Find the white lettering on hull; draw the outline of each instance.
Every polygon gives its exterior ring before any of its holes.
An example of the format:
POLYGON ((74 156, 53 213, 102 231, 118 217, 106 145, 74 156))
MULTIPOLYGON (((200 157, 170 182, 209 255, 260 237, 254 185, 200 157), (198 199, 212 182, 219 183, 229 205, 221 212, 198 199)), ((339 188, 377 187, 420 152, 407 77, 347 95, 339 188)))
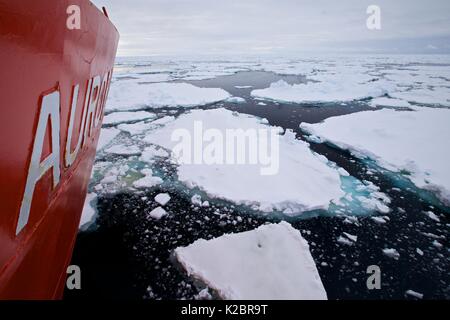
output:
MULTIPOLYGON (((38 125, 35 133, 32 151, 25 188, 19 212, 16 229, 16 236, 20 233, 28 223, 35 187, 38 181, 43 177, 45 173, 52 169, 53 179, 53 184, 52 189, 56 188, 60 181, 61 172, 60 159, 60 94, 58 90, 43 96, 39 113, 38 125), (41 162, 44 141, 48 123, 51 123, 51 153, 41 162)), ((79 129, 78 141, 73 152, 71 149, 72 139, 74 132, 74 123, 76 116, 77 105, 80 98, 79 85, 75 85, 72 90, 72 96, 70 107, 69 124, 67 130, 67 138, 64 153, 65 166, 70 167, 76 160, 80 150, 85 146, 88 137, 92 136, 93 129, 99 125, 103 112, 112 74, 112 71, 108 71, 103 77, 97 76, 89 80, 87 86, 83 104, 83 112, 79 129)))

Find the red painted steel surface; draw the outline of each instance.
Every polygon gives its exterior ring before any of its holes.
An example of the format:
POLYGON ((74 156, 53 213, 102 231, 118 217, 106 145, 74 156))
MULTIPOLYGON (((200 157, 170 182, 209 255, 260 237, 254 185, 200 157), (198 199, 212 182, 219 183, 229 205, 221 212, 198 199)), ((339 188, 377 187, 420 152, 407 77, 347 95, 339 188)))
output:
MULTIPOLYGON (((84 100, 86 93, 92 100, 96 94, 107 93, 109 82, 104 83, 91 94, 87 89, 89 80, 96 76, 107 77, 112 70, 116 52, 119 34, 107 17, 87 0, 0 0, 0 299, 42 299, 61 298, 66 278, 66 268, 70 261, 93 163, 101 122, 92 128, 92 135, 87 137, 71 167, 65 164, 65 153, 74 85, 79 85, 80 97, 77 101, 72 139, 71 150, 75 149, 79 135, 88 125, 81 127, 84 108, 84 100), (59 139, 60 150, 59 154, 60 176, 59 183, 54 187, 52 170, 48 170, 36 183, 26 224, 22 229, 18 228, 19 214, 24 197, 27 180, 31 170, 30 165, 44 95, 54 91, 59 91, 59 117, 60 125, 59 136, 52 137, 50 120, 47 124, 41 160, 54 152, 51 138, 59 139), (71 4, 80 6, 81 29, 69 30, 66 26, 68 15, 66 11, 71 4)), ((102 119, 104 99, 100 99, 95 112, 102 119)))

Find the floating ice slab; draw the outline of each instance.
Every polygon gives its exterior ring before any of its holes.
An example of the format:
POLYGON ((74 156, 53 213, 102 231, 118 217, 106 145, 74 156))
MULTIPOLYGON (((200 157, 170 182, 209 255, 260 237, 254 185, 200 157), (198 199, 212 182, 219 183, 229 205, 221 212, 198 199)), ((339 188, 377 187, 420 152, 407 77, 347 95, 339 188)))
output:
POLYGON ((128 132, 131 136, 141 134, 156 127, 156 125, 150 122, 141 121, 141 122, 130 124, 122 124, 118 125, 118 128, 123 131, 128 132))
POLYGON ((201 239, 186 247, 180 247, 175 250, 175 255, 177 259, 189 275, 204 283, 223 299, 249 299, 253 300, 272 299, 325 300, 327 296, 314 261, 311 255, 307 241, 303 239, 299 231, 295 229, 287 222, 276 224, 264 225, 254 230, 235 234, 228 234, 208 241, 201 239))
POLYGON ((348 81, 344 78, 341 79, 337 78, 323 82, 310 82, 302 84, 297 84, 291 85, 282 80, 271 84, 269 88, 254 90, 250 93, 253 97, 290 103, 332 102, 358 100, 370 97, 378 97, 394 90, 395 86, 390 82, 383 80, 374 81, 362 83, 355 81, 348 81))
POLYGON ((82 214, 79 225, 79 229, 82 230, 86 229, 92 222, 93 218, 96 213, 96 212, 92 204, 95 201, 97 197, 98 196, 94 193, 88 193, 86 197, 83 209, 82 214))
POLYGON ((117 124, 121 123, 141 120, 150 119, 155 117, 155 114, 153 113, 148 112, 144 111, 138 111, 134 112, 116 112, 109 114, 104 117, 103 124, 117 124))
MULTIPOLYGON (((295 133, 289 130, 283 135, 279 135, 279 155, 274 152, 273 161, 273 168, 278 163, 278 170, 272 175, 261 175, 261 164, 240 164, 234 163, 210 164, 203 162, 198 164, 192 163, 179 163, 177 170, 179 180, 183 182, 189 187, 199 187, 211 197, 225 199, 238 204, 248 205, 258 210, 267 212, 288 210, 290 215, 296 215, 308 210, 321 209, 327 209, 332 201, 337 201, 345 195, 341 188, 341 182, 338 170, 329 166, 326 158, 312 153, 308 144, 295 138, 295 133)), ((145 137, 143 141, 162 146, 171 151, 178 145, 178 141, 172 141, 171 137, 176 129, 186 130, 195 141, 194 124, 201 122, 204 130, 213 129, 225 138, 227 130, 237 129, 242 130, 252 129, 263 130, 273 129, 278 131, 282 129, 263 124, 257 117, 241 114, 221 108, 210 110, 195 110, 182 115, 162 128, 153 131, 145 137)), ((245 151, 250 152, 248 143, 245 151)), ((204 142, 205 150, 208 143, 204 142)))
POLYGON ((433 191, 445 202, 450 203, 450 173, 448 162, 450 155, 450 150, 447 146, 450 139, 450 110, 446 109, 428 108, 421 107, 411 111, 399 111, 388 109, 362 112, 330 118, 321 123, 315 124, 301 123, 301 129, 343 149, 347 149, 356 155, 362 157, 367 157, 375 161, 379 166, 395 172, 407 172, 411 174, 407 176, 417 187, 433 191))
POLYGON ((128 146, 120 144, 118 145, 114 145, 105 150, 106 153, 128 156, 133 155, 138 155, 141 153, 140 149, 136 146, 134 145, 128 146))
POLYGON ((229 98, 231 95, 222 89, 216 88, 202 88, 186 83, 164 83, 140 84, 134 81, 123 80, 115 82, 111 84, 111 89, 109 93, 106 110, 133 110, 148 107, 152 108, 171 107, 194 107, 218 102, 229 98))
POLYGON ((110 143, 120 132, 121 131, 115 128, 102 128, 100 134, 100 135, 97 146, 97 150, 101 150, 102 149, 110 143))
POLYGON ((158 207, 154 209, 149 213, 149 216, 154 219, 158 220, 167 215, 167 213, 162 207, 158 207))
POLYGON ((407 101, 412 102, 423 104, 436 105, 440 105, 450 107, 450 88, 446 87, 436 87, 431 89, 426 88, 422 88, 405 91, 401 92, 393 93, 392 96, 396 98, 403 99, 407 101))
POLYGON ((157 195, 156 195, 154 199, 157 202, 161 205, 163 206, 167 204, 170 200, 171 198, 169 194, 167 193, 161 193, 157 195))
POLYGON ((144 169, 140 172, 145 175, 144 177, 140 179, 135 181, 133 184, 134 187, 139 188, 150 188, 157 185, 162 183, 163 181, 160 177, 154 176, 153 175, 153 171, 150 169, 144 169))
POLYGON ((410 107, 412 105, 407 101, 403 100, 384 97, 379 97, 381 98, 376 98, 372 100, 371 99, 370 106, 375 107, 385 107, 406 108, 410 107))

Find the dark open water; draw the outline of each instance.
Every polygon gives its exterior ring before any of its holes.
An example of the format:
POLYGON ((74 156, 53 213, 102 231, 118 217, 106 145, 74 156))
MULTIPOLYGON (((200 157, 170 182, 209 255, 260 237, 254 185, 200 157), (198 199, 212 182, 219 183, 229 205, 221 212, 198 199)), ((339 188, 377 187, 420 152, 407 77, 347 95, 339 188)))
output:
MULTIPOLYGON (((450 259, 448 238, 449 232, 448 207, 437 208, 419 197, 413 190, 406 188, 399 190, 393 179, 383 174, 367 172, 367 166, 346 152, 324 145, 312 144, 312 149, 338 164, 358 179, 371 181, 391 198, 389 221, 384 224, 378 224, 368 217, 358 217, 358 224, 347 224, 342 217, 319 216, 290 222, 308 241, 329 299, 404 299, 406 290, 410 289, 424 294, 424 299, 450 298, 450 259), (381 290, 368 290, 366 286, 368 265, 378 265, 381 270, 381 290), (359 236, 357 242, 351 246, 338 243, 337 238, 344 232, 359 236), (400 254, 399 260, 388 258, 382 252, 382 248, 396 248, 400 254), (436 223, 422 212, 431 210, 440 217, 441 223, 436 223), (437 239, 444 247, 438 248, 432 244, 437 239), (425 253, 422 257, 415 252, 418 247, 425 253)), ((247 214, 229 205, 219 204, 194 211, 191 207, 190 196, 176 188, 169 187, 136 194, 117 194, 99 199, 98 208, 97 230, 79 233, 72 262, 80 266, 82 271, 82 291, 65 291, 65 299, 85 298, 170 299, 193 298, 198 290, 171 261, 171 251, 179 246, 185 246, 200 238, 209 239, 226 233, 250 230, 266 222, 276 222, 276 219, 247 214), (151 199, 160 192, 168 192, 172 198, 166 207, 171 214, 158 221, 146 219, 146 214, 156 206, 152 201, 142 199, 143 195, 151 199), (213 213, 217 207, 224 214, 220 217, 213 213)), ((297 126, 303 121, 315 123, 332 116, 372 109, 366 107, 364 103, 354 103, 346 105, 305 105, 283 104, 265 101, 265 107, 250 98, 250 90, 268 87, 272 82, 283 79, 289 83, 298 83, 306 80, 301 76, 281 76, 265 72, 244 72, 234 75, 199 81, 190 81, 195 85, 203 87, 221 87, 233 95, 245 98, 247 102, 240 104, 221 103, 228 109, 267 118, 270 124, 292 129, 298 133, 298 138, 304 139, 297 126), (249 89, 238 89, 233 86, 254 86, 249 89)))

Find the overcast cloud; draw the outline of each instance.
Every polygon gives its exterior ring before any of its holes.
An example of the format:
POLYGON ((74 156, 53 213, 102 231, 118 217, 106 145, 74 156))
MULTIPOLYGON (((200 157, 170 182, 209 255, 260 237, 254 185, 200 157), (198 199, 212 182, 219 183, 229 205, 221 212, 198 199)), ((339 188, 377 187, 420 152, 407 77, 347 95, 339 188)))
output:
POLYGON ((92 0, 98 7, 106 6, 110 17, 117 27, 121 35, 118 55, 160 55, 235 54, 296 54, 314 52, 379 52, 450 53, 450 0, 340 0, 151 0, 92 0), (368 30, 366 26, 366 8, 373 3, 381 7, 381 30, 368 30))

